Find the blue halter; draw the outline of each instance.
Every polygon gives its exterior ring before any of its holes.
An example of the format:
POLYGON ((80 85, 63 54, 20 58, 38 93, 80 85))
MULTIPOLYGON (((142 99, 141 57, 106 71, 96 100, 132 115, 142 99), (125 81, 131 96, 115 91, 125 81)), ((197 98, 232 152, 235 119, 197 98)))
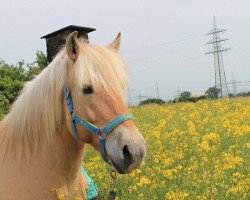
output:
POLYGON ((79 140, 79 137, 76 129, 75 122, 80 125, 87 129, 89 131, 99 136, 99 140, 100 146, 101 155, 104 161, 107 161, 106 157, 105 144, 106 136, 116 127, 120 124, 124 122, 124 121, 131 120, 133 119, 132 115, 128 114, 121 115, 116 118, 112 121, 110 122, 102 128, 97 127, 91 123, 85 120, 80 118, 75 112, 74 108, 73 107, 73 102, 71 97, 69 88, 67 87, 65 87, 64 92, 64 96, 67 102, 67 104, 71 118, 71 124, 72 130, 76 139, 79 140))

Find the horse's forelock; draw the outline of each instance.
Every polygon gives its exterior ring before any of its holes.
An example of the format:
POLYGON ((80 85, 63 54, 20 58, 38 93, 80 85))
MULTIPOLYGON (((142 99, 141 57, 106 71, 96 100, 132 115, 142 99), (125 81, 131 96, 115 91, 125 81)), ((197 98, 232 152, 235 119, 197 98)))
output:
POLYGON ((116 53, 108 49, 108 48, 91 45, 85 45, 75 65, 75 81, 78 87, 78 88, 82 88, 83 85, 89 82, 93 84, 94 87, 99 86, 103 88, 109 95, 119 99, 123 99, 124 93, 124 87, 128 84, 128 80, 127 67, 121 57, 116 53))

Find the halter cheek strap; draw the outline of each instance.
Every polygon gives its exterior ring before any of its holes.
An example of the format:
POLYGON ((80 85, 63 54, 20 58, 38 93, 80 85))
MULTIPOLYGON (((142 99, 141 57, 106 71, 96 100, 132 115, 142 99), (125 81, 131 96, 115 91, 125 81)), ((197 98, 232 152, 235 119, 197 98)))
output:
POLYGON ((73 102, 71 97, 69 88, 67 87, 65 87, 64 92, 64 96, 66 100, 68 108, 71 118, 71 126, 74 136, 77 140, 80 140, 75 124, 76 123, 83 127, 92 133, 98 135, 99 137, 99 141, 100 145, 101 155, 104 161, 107 161, 106 157, 105 144, 106 136, 116 127, 120 124, 124 122, 124 121, 131 120, 133 119, 132 115, 128 114, 121 115, 116 118, 112 121, 110 122, 102 128, 100 128, 94 125, 86 120, 80 118, 75 112, 73 106, 73 102))

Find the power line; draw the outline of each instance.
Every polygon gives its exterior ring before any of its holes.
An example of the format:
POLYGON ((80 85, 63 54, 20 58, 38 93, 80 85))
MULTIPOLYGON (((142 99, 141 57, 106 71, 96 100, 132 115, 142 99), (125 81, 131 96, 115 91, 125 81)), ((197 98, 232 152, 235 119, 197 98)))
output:
MULTIPOLYGON (((232 61, 226 60, 228 61, 223 61, 229 66, 230 66, 235 69, 235 70, 240 71, 244 74, 249 74, 250 75, 249 71, 245 70, 245 67, 244 69, 239 67, 239 65, 240 64, 235 60, 230 60, 232 61), (234 68, 237 67, 236 69, 234 68)), ((240 65, 241 66, 242 66, 244 65, 240 65)))
POLYGON ((180 60, 180 59, 176 62, 169 62, 164 64, 156 65, 148 67, 147 67, 140 69, 137 70, 130 74, 135 74, 133 73, 147 70, 162 68, 164 68, 168 65, 174 63, 179 63, 187 60, 199 58, 202 58, 200 54, 197 56, 195 56, 189 57, 185 59, 180 60))
POLYGON ((188 51, 192 49, 199 48, 197 47, 192 47, 190 48, 186 48, 175 51, 171 51, 166 53, 159 54, 145 57, 136 59, 128 60, 127 63, 131 63, 139 61, 143 61, 152 59, 153 58, 165 56, 174 54, 179 53, 184 51, 188 51))
POLYGON ((151 46, 146 46, 138 48, 127 50, 121 52, 121 53, 125 53, 139 51, 147 49, 149 49, 153 48, 167 45, 172 44, 178 43, 194 39, 201 37, 203 35, 196 35, 198 36, 193 36, 191 37, 178 40, 166 42, 158 44, 150 45, 151 46))
POLYGON ((235 42, 231 40, 231 44, 232 42, 233 44, 236 48, 233 48, 237 50, 237 48, 239 53, 241 50, 241 55, 242 53, 246 55, 244 55, 245 57, 245 58, 249 59, 250 55, 250 54, 247 53, 242 47, 235 43, 233 43, 235 42))

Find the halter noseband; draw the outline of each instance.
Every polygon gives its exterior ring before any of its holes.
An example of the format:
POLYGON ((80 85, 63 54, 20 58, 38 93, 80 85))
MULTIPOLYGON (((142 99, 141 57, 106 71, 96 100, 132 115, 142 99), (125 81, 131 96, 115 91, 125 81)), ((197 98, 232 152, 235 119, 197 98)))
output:
POLYGON ((75 122, 94 134, 98 135, 99 136, 99 140, 100 146, 101 155, 104 161, 107 161, 106 157, 105 144, 106 136, 116 127, 123 122, 128 120, 132 120, 132 115, 128 114, 124 114, 117 117, 102 128, 97 127, 91 123, 85 120, 80 118, 75 112, 74 108, 73 107, 73 102, 71 97, 69 88, 67 87, 65 87, 64 92, 64 96, 67 102, 68 109, 70 114, 71 124, 72 130, 76 139, 80 141, 75 124, 75 122))

